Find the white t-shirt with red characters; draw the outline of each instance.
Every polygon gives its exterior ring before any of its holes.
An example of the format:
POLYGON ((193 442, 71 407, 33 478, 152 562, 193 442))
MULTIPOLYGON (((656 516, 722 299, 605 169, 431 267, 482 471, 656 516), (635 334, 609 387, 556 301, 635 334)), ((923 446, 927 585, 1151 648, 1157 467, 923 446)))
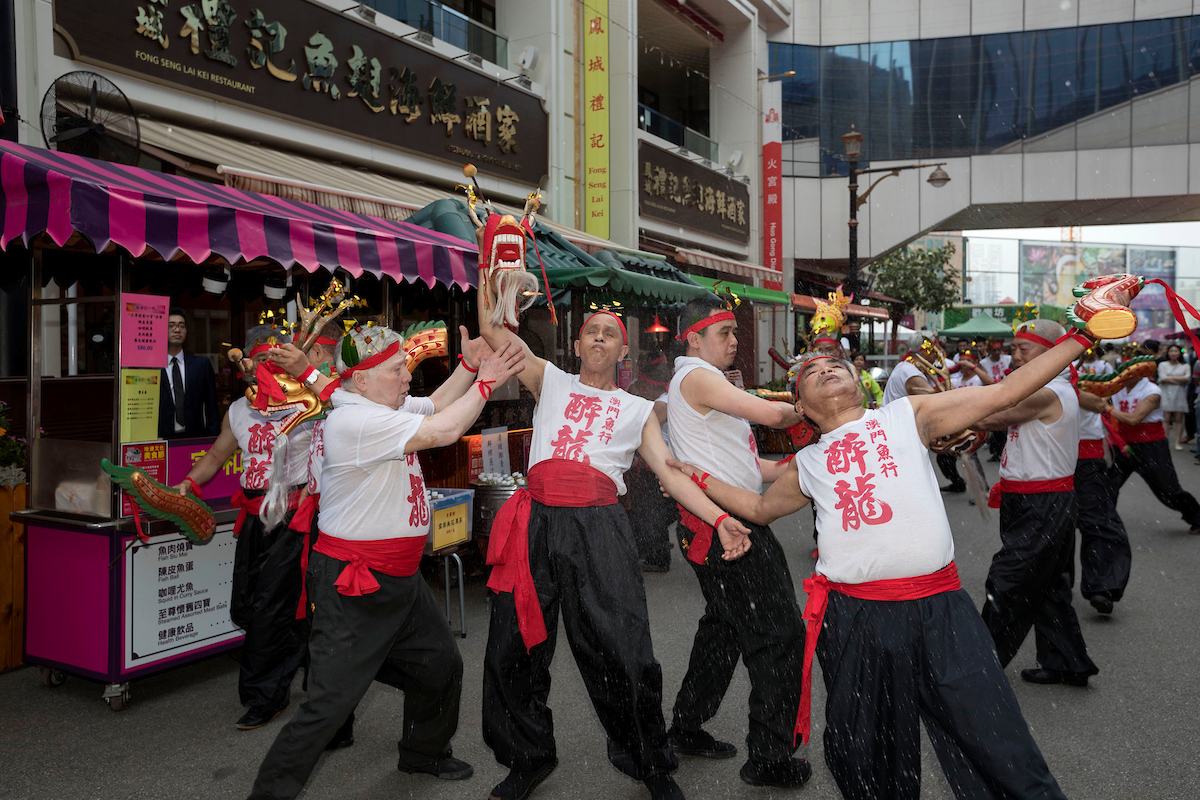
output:
MULTIPOLYGON (((1126 413, 1133 413, 1140 401, 1152 396, 1161 396, 1161 388, 1147 378, 1142 378, 1134 386, 1125 388, 1112 395, 1111 400, 1114 409, 1126 413)), ((1154 423, 1162 424, 1163 418, 1163 412, 1160 405, 1148 414, 1142 421, 1141 425, 1147 425, 1154 423)))
POLYGON ((671 449, 677 459, 702 469, 725 483, 757 493, 762 491, 762 479, 756 442, 750 424, 747 420, 713 409, 703 416, 694 410, 680 392, 682 381, 695 369, 706 369, 726 380, 724 373, 701 358, 684 356, 675 359, 675 373, 669 387, 668 420, 672 434, 671 449))
POLYGON ((993 359, 989 356, 980 360, 979 364, 982 369, 986 370, 994 383, 1001 382, 1011 368, 1012 357, 1009 355, 1001 354, 998 359, 993 359))
POLYGON ((1025 482, 1055 480, 1074 475, 1078 456, 1078 444, 1080 436, 1079 415, 1080 407, 1074 386, 1061 374, 1045 386, 1056 394, 1061 406, 1061 417, 1050 425, 1036 419, 1010 427, 999 471, 1001 479, 1025 482))
MULTIPOLYGON (((324 439, 324 419, 317 420, 312 430, 312 435, 308 455, 308 475, 307 490, 309 495, 315 495, 321 493, 321 476, 323 471, 324 439)), ((436 411, 435 404, 431 398, 409 396, 402 406, 402 410, 423 416, 433 415, 436 411)))
POLYGON ((578 461, 600 471, 614 481, 619 495, 626 494, 624 474, 632 464, 634 454, 641 443, 643 430, 653 409, 653 402, 621 390, 600 390, 582 384, 578 375, 569 374, 547 362, 545 368, 539 401, 534 413, 532 438, 529 457, 530 467, 550 459, 562 459, 578 461))
POLYGON ((321 533, 347 540, 378 540, 427 536, 431 517, 421 467, 416 453, 404 453, 405 447, 418 430, 424 418, 403 408, 394 410, 343 389, 336 389, 332 396, 334 407, 323 424, 323 455, 319 481, 321 492, 318 526, 321 533))
POLYGON ((865 410, 862 417, 822 435, 820 441, 796 454, 800 489, 815 504, 820 547, 816 571, 834 582, 852 583, 926 575, 942 569, 954 559, 954 544, 937 478, 916 426, 911 402, 906 396, 875 410, 865 410))
MULTIPOLYGON (((228 413, 231 430, 237 441, 242 454, 242 473, 239 479, 244 490, 268 490, 274 473, 273 464, 275 457, 277 433, 288 417, 296 413, 293 408, 266 416, 251 407, 247 398, 241 397, 230 406, 228 413)), ((287 458, 282 477, 288 487, 297 486, 305 481, 307 462, 312 426, 305 424, 295 429, 288 435, 287 458)))

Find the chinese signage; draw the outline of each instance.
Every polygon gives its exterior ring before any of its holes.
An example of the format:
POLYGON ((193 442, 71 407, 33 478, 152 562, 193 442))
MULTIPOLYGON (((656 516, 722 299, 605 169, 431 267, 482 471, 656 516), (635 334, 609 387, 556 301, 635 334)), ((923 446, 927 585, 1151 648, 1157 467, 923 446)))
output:
POLYGON ((430 552, 435 552, 466 541, 469 536, 468 511, 471 507, 471 497, 467 492, 434 502, 429 548, 430 552))
POLYGON ((661 149, 639 140, 639 212, 642 216, 744 244, 749 241, 749 187, 739 181, 708 169, 689 159, 661 149))
POLYGON ((460 164, 469 160, 483 172, 532 184, 540 183, 548 168, 548 116, 539 98, 318 4, 291 0, 145 0, 55 0, 55 25, 67 33, 81 61, 100 63, 250 107, 460 164))
MULTIPOLYGON (((207 452, 212 447, 212 442, 208 440, 190 442, 186 441, 171 441, 168 446, 167 461, 167 484, 174 486, 182 482, 194 466, 207 452)), ((241 489, 240 477, 243 470, 241 450, 236 450, 217 472, 211 480, 201 486, 205 499, 210 500, 230 497, 241 489)))
POLYGON ((232 569, 236 544, 230 524, 219 527, 207 545, 195 545, 180 534, 155 535, 147 544, 136 543, 126 552, 124 669, 132 669, 242 637, 242 631, 234 625, 229 616, 232 569))
POLYGON ((144 367, 161 368, 166 366, 168 360, 167 349, 167 320, 169 305, 169 297, 142 294, 122 293, 121 298, 121 342, 120 367, 144 367))
POLYGON ((510 466, 508 442, 508 427, 496 427, 483 430, 481 440, 482 472, 491 474, 508 475, 511 471, 510 466))
POLYGON ((583 37, 584 71, 584 160, 585 172, 584 197, 584 231, 606 239, 610 236, 609 198, 610 194, 609 118, 610 93, 609 86, 609 33, 608 0, 590 0, 584 4, 583 37))
MULTIPOLYGON (((121 449, 121 466, 138 469, 151 478, 161 483, 166 482, 166 443, 162 440, 122 444, 121 449)), ((121 489, 121 517, 132 516, 135 500, 121 489)))
POLYGON ((159 405, 162 373, 160 369, 130 369, 122 368, 120 372, 120 442, 135 442, 153 439, 157 436, 159 405))
POLYGON ((782 84, 768 81, 763 90, 764 115, 763 122, 763 209, 762 264, 780 275, 776 280, 764 280, 764 288, 782 290, 783 255, 782 126, 780 112, 782 104, 782 84))

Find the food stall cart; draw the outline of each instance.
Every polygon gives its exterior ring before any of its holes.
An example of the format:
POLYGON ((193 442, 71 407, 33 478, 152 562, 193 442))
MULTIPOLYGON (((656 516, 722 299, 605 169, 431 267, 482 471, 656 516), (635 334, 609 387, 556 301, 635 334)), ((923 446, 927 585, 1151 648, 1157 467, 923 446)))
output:
MULTIPOLYGON (((103 699, 117 712, 129 702, 129 681, 239 647, 243 633, 228 619, 234 544, 229 498, 238 487, 239 453, 202 489, 219 525, 207 544, 193 544, 166 521, 137 519, 131 504, 101 471, 101 459, 139 468, 169 486, 179 482, 214 439, 158 439, 158 395, 170 298, 152 289, 175 274, 190 275, 211 294, 223 295, 226 284, 250 283, 261 296, 267 278, 291 285, 292 276, 337 269, 353 279, 370 274, 382 285, 382 308, 402 281, 468 288, 475 282, 474 245, 419 227, 11 143, 0 143, 0 205, 5 209, 0 247, 6 259, 27 259, 30 289, 28 394, 23 398, 30 441, 30 508, 12 515, 27 526, 25 662, 40 666, 43 684, 59 686, 68 674, 103 682, 103 699)), ((235 326, 228 335, 236 342, 242 332, 235 326)))

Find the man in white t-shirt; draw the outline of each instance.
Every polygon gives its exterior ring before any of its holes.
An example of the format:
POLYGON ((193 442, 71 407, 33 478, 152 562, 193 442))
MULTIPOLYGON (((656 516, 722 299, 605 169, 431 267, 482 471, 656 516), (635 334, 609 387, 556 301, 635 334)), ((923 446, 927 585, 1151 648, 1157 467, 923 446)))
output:
MULTIPOLYGON (((533 355, 515 332, 492 324, 485 310, 498 299, 492 294, 479 301, 480 333, 492 347, 516 346, 526 355, 520 381, 536 398, 527 483, 498 511, 491 530, 487 560, 492 567, 489 636, 484 662, 483 739, 510 774, 490 792, 492 800, 526 798, 558 766, 553 719, 547 704, 560 610, 570 647, 608 741, 608 757, 616 767, 647 786, 654 800, 681 800, 684 795, 669 774, 678 766, 662 715, 662 670, 653 653, 643 579, 633 534, 618 496, 626 492, 625 476, 637 451, 671 495, 718 532, 717 558, 735 560, 752 550, 747 529, 710 501, 696 485, 665 465, 670 456, 650 400, 631 395, 614 385, 616 365, 628 352, 627 331, 618 316, 601 310, 585 318, 573 348, 582 365, 579 376, 533 355)), ((712 749, 709 742, 690 740, 682 744, 700 750, 712 749)))
MULTIPOLYGON (((701 727, 717 714, 740 657, 750 678, 748 753, 739 775, 746 784, 797 789, 812 773, 807 761, 793 757, 796 750, 791 718, 798 698, 798 682, 804 628, 784 550, 769 527, 749 524, 754 547, 746 557, 734 563, 719 560, 720 549, 708 524, 681 511, 680 545, 700 584, 706 604, 695 635, 688 668, 674 705, 672 731, 682 738, 708 737, 701 727)), ((735 358, 738 342, 735 315, 716 300, 699 299, 689 303, 680 317, 680 340, 687 346, 686 355, 675 360, 675 374, 670 384, 668 410, 674 455, 727 482, 757 493, 765 480, 775 480, 784 470, 783 463, 760 460, 750 422, 783 429, 801 421, 790 404, 767 401, 737 389, 722 375, 735 358)), ((721 743, 712 755, 734 756, 733 746, 721 743)))
MULTIPOLYGON (((1111 413, 1112 407, 1106 399, 1082 390, 1079 394, 1079 448, 1074 480, 1078 511, 1077 524, 1080 535, 1081 594, 1101 614, 1111 614, 1115 603, 1121 599, 1129 580, 1132 554, 1126 530, 1116 506, 1116 497, 1106 458, 1104 414, 1111 413)), ((1096 359, 1098 364, 1107 366, 1106 362, 1096 359)))
POLYGON ((521 353, 512 347, 501 348, 480 365, 474 387, 439 413, 424 415, 406 411, 410 378, 400 335, 386 327, 358 326, 349 332, 337 355, 340 387, 331 394, 334 408, 325 420, 319 535, 310 560, 307 581, 312 618, 307 699, 273 744, 260 767, 251 800, 274 800, 298 796, 323 751, 384 667, 404 675, 404 716, 398 766, 403 773, 423 772, 448 781, 468 778, 473 767, 453 757, 449 742, 457 729, 462 670, 461 657, 445 617, 418 569, 430 526, 430 511, 417 451, 454 444, 479 416, 494 384, 505 381, 521 368, 521 353))
MULTIPOLYGON (((240 447, 242 455, 241 489, 231 501, 240 511, 234 530, 237 537, 230 600, 230 617, 245 633, 239 671, 239 700, 247 709, 235 727, 245 732, 265 725, 284 710, 290 702, 290 686, 305 654, 306 629, 303 620, 297 620, 297 607, 302 584, 301 561, 304 540, 287 529, 291 511, 295 509, 304 482, 311 423, 303 424, 285 437, 280 434, 293 409, 268 414, 253 407, 244 396, 233 401, 222 422, 221 431, 211 448, 199 459, 177 489, 199 495, 200 489, 240 447), (275 481, 282 503, 270 525, 264 521, 266 500, 275 481)), ((273 345, 290 342, 288 335, 264 324, 248 331, 244 352, 249 359, 266 371, 273 345)))
MULTIPOLYGON (((1075 535, 1077 511, 1074 481, 1079 445, 1079 401, 1066 369, 1019 404, 981 420, 977 427, 983 430, 1009 430, 998 481, 993 487, 990 506, 1000 510, 1001 549, 994 555, 986 584, 986 600, 981 614, 995 641, 1001 664, 1006 666, 1017 652, 1032 626, 1036 635, 1038 667, 1020 671, 1023 681, 1086 687, 1090 676, 1099 672, 1089 656, 1071 600, 1074 579, 1075 535)), ((1036 319, 1022 323, 1014 336, 1014 371, 1006 381, 1040 364, 1066 332, 1054 320, 1036 319)))
MULTIPOLYGON (((992 383, 999 383, 1011 370, 1012 357, 1003 352, 1003 342, 999 340, 991 340, 988 345, 988 355, 980 361, 980 367, 988 372, 992 379, 992 383)), ((999 462, 1006 438, 1004 431, 995 431, 989 436, 988 445, 990 454, 989 462, 999 462)))
MULTIPOLYGON (((827 690, 825 758, 842 794, 847 798, 918 797, 920 790, 920 724, 923 720, 951 786, 959 797, 1064 798, 1028 729, 987 630, 958 579, 951 530, 926 449, 931 441, 975 426, 980 417, 1014 405, 1049 382, 1083 350, 1080 344, 1070 339, 1002 384, 900 398, 878 410, 862 409, 860 388, 851 364, 815 354, 802 364, 797 380, 798 407, 822 430, 819 442, 799 452, 787 471, 763 496, 708 476, 707 491, 715 500, 755 524, 766 524, 813 502, 817 508, 821 547, 815 575, 805 582, 807 632, 803 696, 795 731, 808 740, 811 654, 819 657, 827 690)), ((698 466, 677 464, 686 474, 696 475, 698 466)))
POLYGON ((1117 493, 1131 474, 1136 471, 1146 482, 1158 500, 1167 507, 1179 512, 1189 527, 1189 533, 1200 535, 1200 506, 1192 494, 1182 489, 1177 476, 1162 423, 1163 413, 1160 408, 1161 388, 1146 377, 1133 386, 1123 389, 1111 396, 1112 416, 1119 424, 1119 433, 1128 444, 1131 453, 1116 453, 1109 473, 1113 492, 1117 493))

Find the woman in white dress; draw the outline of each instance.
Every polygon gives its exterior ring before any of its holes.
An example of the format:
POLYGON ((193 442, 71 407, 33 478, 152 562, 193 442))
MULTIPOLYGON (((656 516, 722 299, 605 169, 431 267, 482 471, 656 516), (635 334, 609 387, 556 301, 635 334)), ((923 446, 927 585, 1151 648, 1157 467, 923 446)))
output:
POLYGON ((1183 416, 1187 411, 1187 388, 1190 378, 1190 368, 1183 359, 1181 347, 1173 344, 1168 347, 1167 360, 1158 364, 1158 383, 1161 390, 1161 406, 1164 416, 1164 423, 1168 440, 1173 442, 1176 450, 1182 450, 1180 439, 1184 434, 1183 416))

